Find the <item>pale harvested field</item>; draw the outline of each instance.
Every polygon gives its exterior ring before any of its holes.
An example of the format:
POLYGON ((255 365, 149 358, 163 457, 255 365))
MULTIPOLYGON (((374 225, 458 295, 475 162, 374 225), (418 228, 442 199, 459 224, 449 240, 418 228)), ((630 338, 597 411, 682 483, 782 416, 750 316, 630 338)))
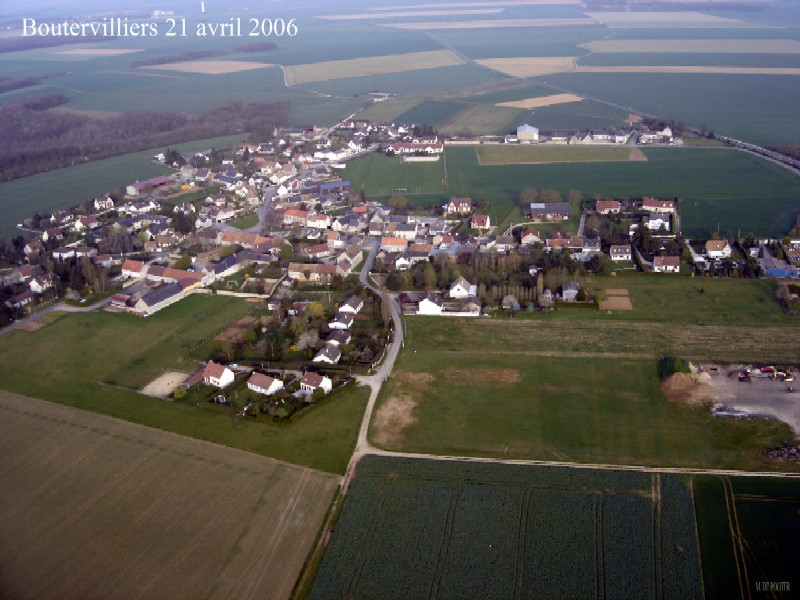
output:
POLYGON ((515 77, 533 77, 575 70, 575 57, 512 57, 510 58, 497 58, 476 60, 479 64, 515 77))
POLYGON ((292 85, 345 78, 428 69, 449 66, 461 65, 465 62, 454 53, 448 50, 417 52, 352 59, 322 62, 288 66, 284 68, 287 84, 292 85))
POLYGON ((710 26, 717 27, 747 27, 748 24, 740 20, 715 16, 693 11, 682 11, 668 12, 646 11, 637 12, 631 11, 629 12, 585 12, 587 16, 612 28, 639 27, 655 27, 659 26, 688 27, 710 26))
POLYGON ((719 53, 776 54, 800 54, 800 40, 740 39, 714 39, 650 40, 601 40, 578 45, 596 53, 719 53))
POLYGON ((628 311, 633 310, 633 307, 630 298, 626 296, 614 296, 598 302, 599 310, 604 311, 610 310, 615 311, 624 310, 628 311))
POLYGON ((583 97, 572 94, 564 93, 566 94, 556 94, 542 97, 530 98, 521 100, 502 103, 497 104, 497 106, 506 107, 526 109, 530 109, 543 107, 566 103, 584 101, 583 97))
POLYGON ((96 48, 74 48, 67 50, 61 50, 54 53, 59 55, 92 56, 101 57, 122 55, 144 51, 141 49, 128 49, 96 48))
POLYGON ((326 513, 338 481, 336 476, 276 461, 245 452, 2 391, 0 395, 0 560, 0 597, 34 599, 217 599, 288 598, 326 513))
POLYGON ((383 24, 382 26, 413 30, 441 30, 464 29, 497 28, 542 27, 576 26, 583 25, 596 25, 597 21, 593 19, 576 18, 578 19, 497 19, 439 22, 418 22, 383 24))
POLYGON ((140 68, 212 75, 225 74, 276 66, 272 64, 243 61, 205 60, 199 60, 195 61, 188 61, 141 67, 140 68))
POLYGON ((48 112, 53 113, 74 115, 85 116, 94 119, 106 119, 118 116, 122 113, 118 112, 106 111, 101 110, 79 109, 63 105, 61 105, 48 109, 48 112))
POLYGON ((726 74, 749 75, 800 75, 800 68, 763 68, 741 67, 697 66, 579 66, 573 72, 584 73, 657 73, 680 74, 726 74))
POLYGON ((491 14, 496 14, 501 13, 503 9, 498 8, 496 9, 478 9, 456 10, 434 10, 400 11, 383 12, 329 15, 317 16, 316 18, 333 21, 352 20, 367 20, 385 18, 428 16, 470 15, 491 14))
POLYGON ((187 378, 189 374, 175 371, 170 371, 164 373, 141 389, 140 393, 147 395, 161 398, 165 398, 187 378))

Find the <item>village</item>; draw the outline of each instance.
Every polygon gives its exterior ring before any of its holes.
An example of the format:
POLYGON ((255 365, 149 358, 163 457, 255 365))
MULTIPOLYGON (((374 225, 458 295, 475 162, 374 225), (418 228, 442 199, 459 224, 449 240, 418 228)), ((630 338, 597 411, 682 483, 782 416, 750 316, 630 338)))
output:
MULTIPOLYGON (((607 275, 636 271, 671 276, 798 279, 800 239, 768 240, 716 235, 706 241, 683 239, 678 198, 565 199, 557 190, 520 189, 520 208, 525 220, 500 230, 492 221, 486 202, 471 197, 452 197, 442 205, 416 206, 399 190, 387 198, 371 199, 337 175, 345 161, 379 150, 402 161, 427 160, 443 151, 444 144, 428 126, 378 126, 346 120, 330 130, 305 127, 278 131, 271 142, 183 156, 169 149, 153 160, 175 167, 175 173, 129 184, 121 195, 106 195, 49 215, 36 215, 20 226, 25 231, 6 250, 6 261, 17 264, 1 276, 2 321, 5 326, 62 302, 75 307, 129 313, 146 318, 194 293, 241 297, 263 308, 248 347, 262 346, 250 359, 251 367, 266 358, 295 374, 282 381, 277 371, 249 372, 246 388, 258 396, 312 399, 329 392, 356 369, 375 364, 391 334, 388 308, 380 306, 396 299, 404 314, 473 317, 520 311, 542 312, 567 304, 614 310, 631 309, 625 301, 603 302, 578 282, 588 274, 607 275), (350 372, 335 371, 332 381, 317 368, 347 366, 350 372), (359 282, 364 269, 381 296, 359 282)), ((538 129, 525 125, 502 143, 627 143, 632 132, 540 136, 538 129)), ((213 388, 225 388, 235 381, 234 354, 228 345, 183 384, 185 389, 200 381, 213 388)), ((671 131, 659 130, 652 139, 640 143, 671 143, 671 131)), ((796 290, 788 288, 782 299, 787 308, 797 301, 796 290)))

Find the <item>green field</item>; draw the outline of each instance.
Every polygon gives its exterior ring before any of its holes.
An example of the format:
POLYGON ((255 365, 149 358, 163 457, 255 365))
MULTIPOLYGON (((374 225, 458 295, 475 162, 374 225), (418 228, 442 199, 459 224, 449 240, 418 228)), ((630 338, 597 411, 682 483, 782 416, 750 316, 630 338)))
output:
POLYGON ((576 93, 604 99, 631 108, 631 112, 641 112, 684 121, 695 128, 704 122, 716 133, 765 144, 793 144, 800 136, 800 122, 796 117, 796 100, 800 95, 800 77, 763 75, 600 73, 564 73, 547 76, 544 80, 576 93))
POLYGON ((184 361, 187 351, 249 311, 252 305, 229 297, 192 295, 146 319, 100 311, 66 316, 37 332, 12 332, 0 338, 0 372, 3 376, 2 388, 22 394, 117 417, 126 420, 332 472, 343 473, 352 451, 368 394, 365 388, 354 388, 318 406, 312 407, 296 422, 287 427, 234 419, 229 415, 202 410, 141 395, 134 392, 168 369, 189 373, 201 367, 196 361, 184 361))
POLYGON ((577 169, 571 164, 479 166, 473 147, 451 147, 446 150, 449 190, 456 195, 462 193, 494 203, 516 204, 523 187, 530 186, 539 189, 554 188, 565 194, 572 188, 582 190, 584 197, 679 197, 681 204, 683 234, 687 237, 706 237, 714 230, 752 231, 761 236, 782 236, 788 231, 800 209, 797 199, 800 192, 800 178, 778 166, 752 155, 726 149, 704 148, 681 148, 645 149, 647 162, 587 163, 577 169))
POLYGON ((447 123, 459 113, 468 108, 468 105, 460 102, 438 101, 434 100, 425 100, 392 119, 399 123, 410 123, 431 125, 436 129, 447 123))
POLYGON ((248 229, 258 224, 259 220, 258 214, 253 213, 229 222, 229 225, 241 230, 248 229))
POLYGON ((517 124, 524 120, 522 116, 529 112, 520 109, 482 104, 467 105, 467 109, 459 113, 441 128, 442 132, 455 135, 469 134, 474 135, 503 135, 516 129, 517 124))
MULTIPOLYGON (((727 478, 693 477, 693 490, 706 596, 710 600, 749 596, 748 592, 759 592, 755 582, 790 582, 793 588, 799 556, 796 541, 800 535, 797 512, 800 507, 800 486, 797 480, 785 480, 754 478, 727 478)), ((790 597, 779 592, 773 597, 790 597)))
POLYGON ((396 599, 437 598, 650 598, 699 598, 702 594, 699 557, 691 499, 685 480, 679 476, 438 461, 366 457, 362 461, 327 549, 310 598, 380 598, 389 590, 396 599))
POLYGON ((435 195, 439 200, 448 197, 444 182, 444 159, 430 163, 425 162, 419 163, 405 162, 399 157, 388 157, 382 154, 372 153, 360 159, 348 162, 343 175, 353 183, 353 189, 363 189, 368 196, 391 196, 399 189, 406 189, 405 193, 413 203, 427 203, 429 195, 435 195), (425 195, 423 202, 419 201, 419 194, 425 195))
POLYGON ((607 162, 627 161, 631 159, 632 151, 637 148, 621 147, 543 146, 506 145, 488 145, 476 147, 476 151, 480 166, 489 166, 515 164, 607 162))
MULTIPOLYGON (((721 148, 645 148, 646 161, 622 161, 607 163, 582 163, 579 168, 572 164, 510 165, 479 165, 475 147, 448 146, 445 152, 445 162, 413 164, 373 154, 358 160, 349 162, 345 173, 356 189, 364 189, 368 196, 389 196, 398 188, 405 188, 410 200, 418 206, 441 202, 452 196, 468 196, 491 203, 492 217, 503 219, 516 206, 523 187, 552 188, 566 194, 572 189, 578 189, 587 197, 621 198, 650 196, 680 199, 683 235, 688 238, 706 238, 714 231, 752 232, 760 236, 782 237, 791 228, 800 210, 800 178, 773 163, 743 152, 721 148)), ((554 152, 574 151, 572 148, 558 148, 554 152)), ((589 148, 588 152, 599 152, 607 149, 589 148)), ((505 152, 512 151, 492 148, 489 152, 505 152)), ((538 147, 523 151, 539 152, 538 147)))
POLYGON ((756 469, 793 469, 762 457, 760 449, 778 446, 795 439, 787 425, 773 421, 725 421, 711 417, 704 405, 669 402, 659 387, 656 366, 657 358, 673 355, 696 361, 749 362, 790 360, 798 335, 798 323, 785 316, 772 300, 769 282, 633 276, 593 279, 591 289, 627 288, 635 310, 608 315, 594 310, 562 310, 509 319, 463 319, 420 317, 407 319, 405 345, 389 383, 381 393, 371 427, 371 439, 380 446, 398 450, 443 454, 626 464, 756 469))
MULTIPOLYGON (((36 211, 47 213, 86 201, 137 181, 174 171, 152 162, 153 155, 166 149, 161 147, 56 170, 6 182, 0 183, 0 236, 14 235, 16 223, 33 216, 36 211)), ((244 139, 243 134, 195 141, 169 146, 183 152, 213 148, 225 148, 244 139)))

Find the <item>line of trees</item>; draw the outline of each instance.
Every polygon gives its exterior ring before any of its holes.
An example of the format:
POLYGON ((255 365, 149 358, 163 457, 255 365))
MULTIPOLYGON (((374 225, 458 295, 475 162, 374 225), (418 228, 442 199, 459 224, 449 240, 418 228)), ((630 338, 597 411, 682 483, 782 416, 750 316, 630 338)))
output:
POLYGON ((171 111, 129 111, 110 118, 98 119, 79 114, 59 113, 48 110, 66 103, 66 98, 60 94, 34 96, 13 101, 0 105, 0 138, 4 141, 0 152, 0 182, 102 158, 198 139, 241 133, 251 133, 253 139, 262 140, 272 138, 274 129, 288 122, 290 103, 286 101, 274 103, 245 103, 238 101, 228 102, 195 115, 171 111))

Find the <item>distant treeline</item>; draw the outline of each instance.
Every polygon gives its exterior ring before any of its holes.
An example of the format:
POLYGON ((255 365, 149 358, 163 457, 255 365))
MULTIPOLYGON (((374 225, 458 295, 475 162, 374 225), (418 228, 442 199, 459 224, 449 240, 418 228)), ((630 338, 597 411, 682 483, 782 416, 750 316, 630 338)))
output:
POLYGON ((99 43, 113 40, 117 37, 100 36, 86 35, 88 36, 72 37, 40 36, 20 37, 0 38, 0 53, 5 53, 72 44, 99 43))
POLYGON ((4 140, 0 154, 0 182, 102 158, 199 139, 250 132, 255 140, 271 139, 275 127, 285 125, 288 121, 290 104, 286 101, 275 103, 247 103, 232 101, 194 115, 168 111, 130 111, 110 118, 94 119, 84 115, 48 111, 47 109, 66 104, 66 98, 58 93, 19 99, 0 105, 0 139, 4 140))
POLYGON ((157 57, 135 61, 131 63, 131 67, 141 67, 181 62, 224 56, 227 53, 219 51, 195 51, 182 54, 157 57))
POLYGON ((37 85, 42 80, 34 77, 24 78, 0 77, 0 93, 21 89, 37 85))
POLYGON ((254 53, 275 50, 278 46, 271 42, 258 42, 239 45, 233 48, 233 52, 244 53, 254 53))

